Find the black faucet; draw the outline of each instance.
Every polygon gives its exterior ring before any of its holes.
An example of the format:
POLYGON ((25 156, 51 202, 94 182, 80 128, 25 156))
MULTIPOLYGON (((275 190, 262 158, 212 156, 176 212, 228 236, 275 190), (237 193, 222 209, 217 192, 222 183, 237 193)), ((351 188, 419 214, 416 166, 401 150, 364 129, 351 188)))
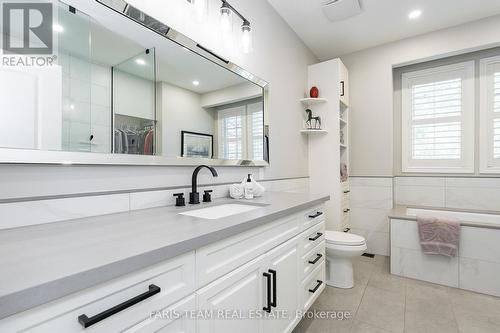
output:
POLYGON ((189 196, 189 204, 198 204, 200 203, 199 198, 199 194, 197 191, 197 178, 199 171, 203 168, 208 168, 211 172, 213 176, 214 177, 218 177, 218 174, 216 170, 212 167, 205 165, 201 165, 197 167, 196 167, 193 173, 192 178, 192 190, 189 196))

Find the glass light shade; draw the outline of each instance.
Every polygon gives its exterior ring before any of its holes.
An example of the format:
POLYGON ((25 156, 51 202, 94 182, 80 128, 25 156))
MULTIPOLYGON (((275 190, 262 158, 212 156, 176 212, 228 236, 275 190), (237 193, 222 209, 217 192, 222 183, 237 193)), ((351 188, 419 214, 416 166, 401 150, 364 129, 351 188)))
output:
POLYGON ((242 36, 241 34, 242 42, 242 48, 244 53, 246 54, 251 52, 252 50, 252 34, 250 25, 243 25, 242 28, 242 36))
POLYGON ((221 27, 223 31, 223 32, 227 33, 227 32, 231 31, 232 25, 232 11, 231 9, 226 7, 222 7, 220 11, 221 15, 221 27))

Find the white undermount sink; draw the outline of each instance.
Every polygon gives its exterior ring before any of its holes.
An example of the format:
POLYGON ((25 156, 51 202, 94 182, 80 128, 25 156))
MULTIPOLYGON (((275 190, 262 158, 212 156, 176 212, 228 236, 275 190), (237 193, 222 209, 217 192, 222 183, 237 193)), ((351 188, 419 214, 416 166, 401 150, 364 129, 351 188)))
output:
POLYGON ((194 217, 213 220, 239 214, 257 209, 263 207, 262 205, 238 204, 221 204, 223 205, 212 206, 205 208, 197 209, 179 213, 181 215, 191 216, 194 217))

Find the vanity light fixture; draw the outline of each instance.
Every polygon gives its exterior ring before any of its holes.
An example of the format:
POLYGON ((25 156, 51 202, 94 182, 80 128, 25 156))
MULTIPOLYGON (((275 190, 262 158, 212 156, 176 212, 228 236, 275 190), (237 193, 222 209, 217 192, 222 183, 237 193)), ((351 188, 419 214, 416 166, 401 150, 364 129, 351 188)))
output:
POLYGON ((249 21, 240 13, 225 0, 220 0, 222 1, 222 5, 220 9, 221 19, 221 25, 224 32, 226 32, 230 30, 232 26, 232 15, 233 13, 239 17, 242 21, 241 32, 242 44, 242 48, 244 53, 249 53, 252 49, 252 30, 249 21))
POLYGON ((242 34, 242 45, 243 51, 246 55, 252 51, 252 34, 250 24, 248 21, 244 21, 241 28, 242 34))
POLYGON ((207 4, 207 0, 187 0, 187 2, 191 4, 196 13, 197 18, 198 20, 202 20, 204 15, 206 14, 207 4))
POLYGON ((229 4, 227 2, 223 1, 222 0, 222 5, 220 9, 221 19, 221 27, 224 33, 226 33, 230 31, 232 27, 232 15, 233 11, 229 4))
POLYGON ((140 59, 136 59, 135 62, 139 65, 146 65, 146 63, 143 59, 139 58, 140 59))
POLYGON ((414 10, 410 12, 408 16, 410 20, 415 20, 419 18, 422 15, 422 11, 418 9, 416 10, 414 10))

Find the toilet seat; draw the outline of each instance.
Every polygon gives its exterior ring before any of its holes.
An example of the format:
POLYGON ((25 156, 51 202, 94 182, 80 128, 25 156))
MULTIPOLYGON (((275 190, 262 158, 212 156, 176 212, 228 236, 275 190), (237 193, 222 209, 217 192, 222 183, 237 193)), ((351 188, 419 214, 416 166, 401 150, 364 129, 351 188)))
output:
POLYGON ((325 240, 327 244, 347 246, 359 246, 365 244, 365 239, 361 236, 353 234, 343 232, 333 231, 325 231, 325 240))

